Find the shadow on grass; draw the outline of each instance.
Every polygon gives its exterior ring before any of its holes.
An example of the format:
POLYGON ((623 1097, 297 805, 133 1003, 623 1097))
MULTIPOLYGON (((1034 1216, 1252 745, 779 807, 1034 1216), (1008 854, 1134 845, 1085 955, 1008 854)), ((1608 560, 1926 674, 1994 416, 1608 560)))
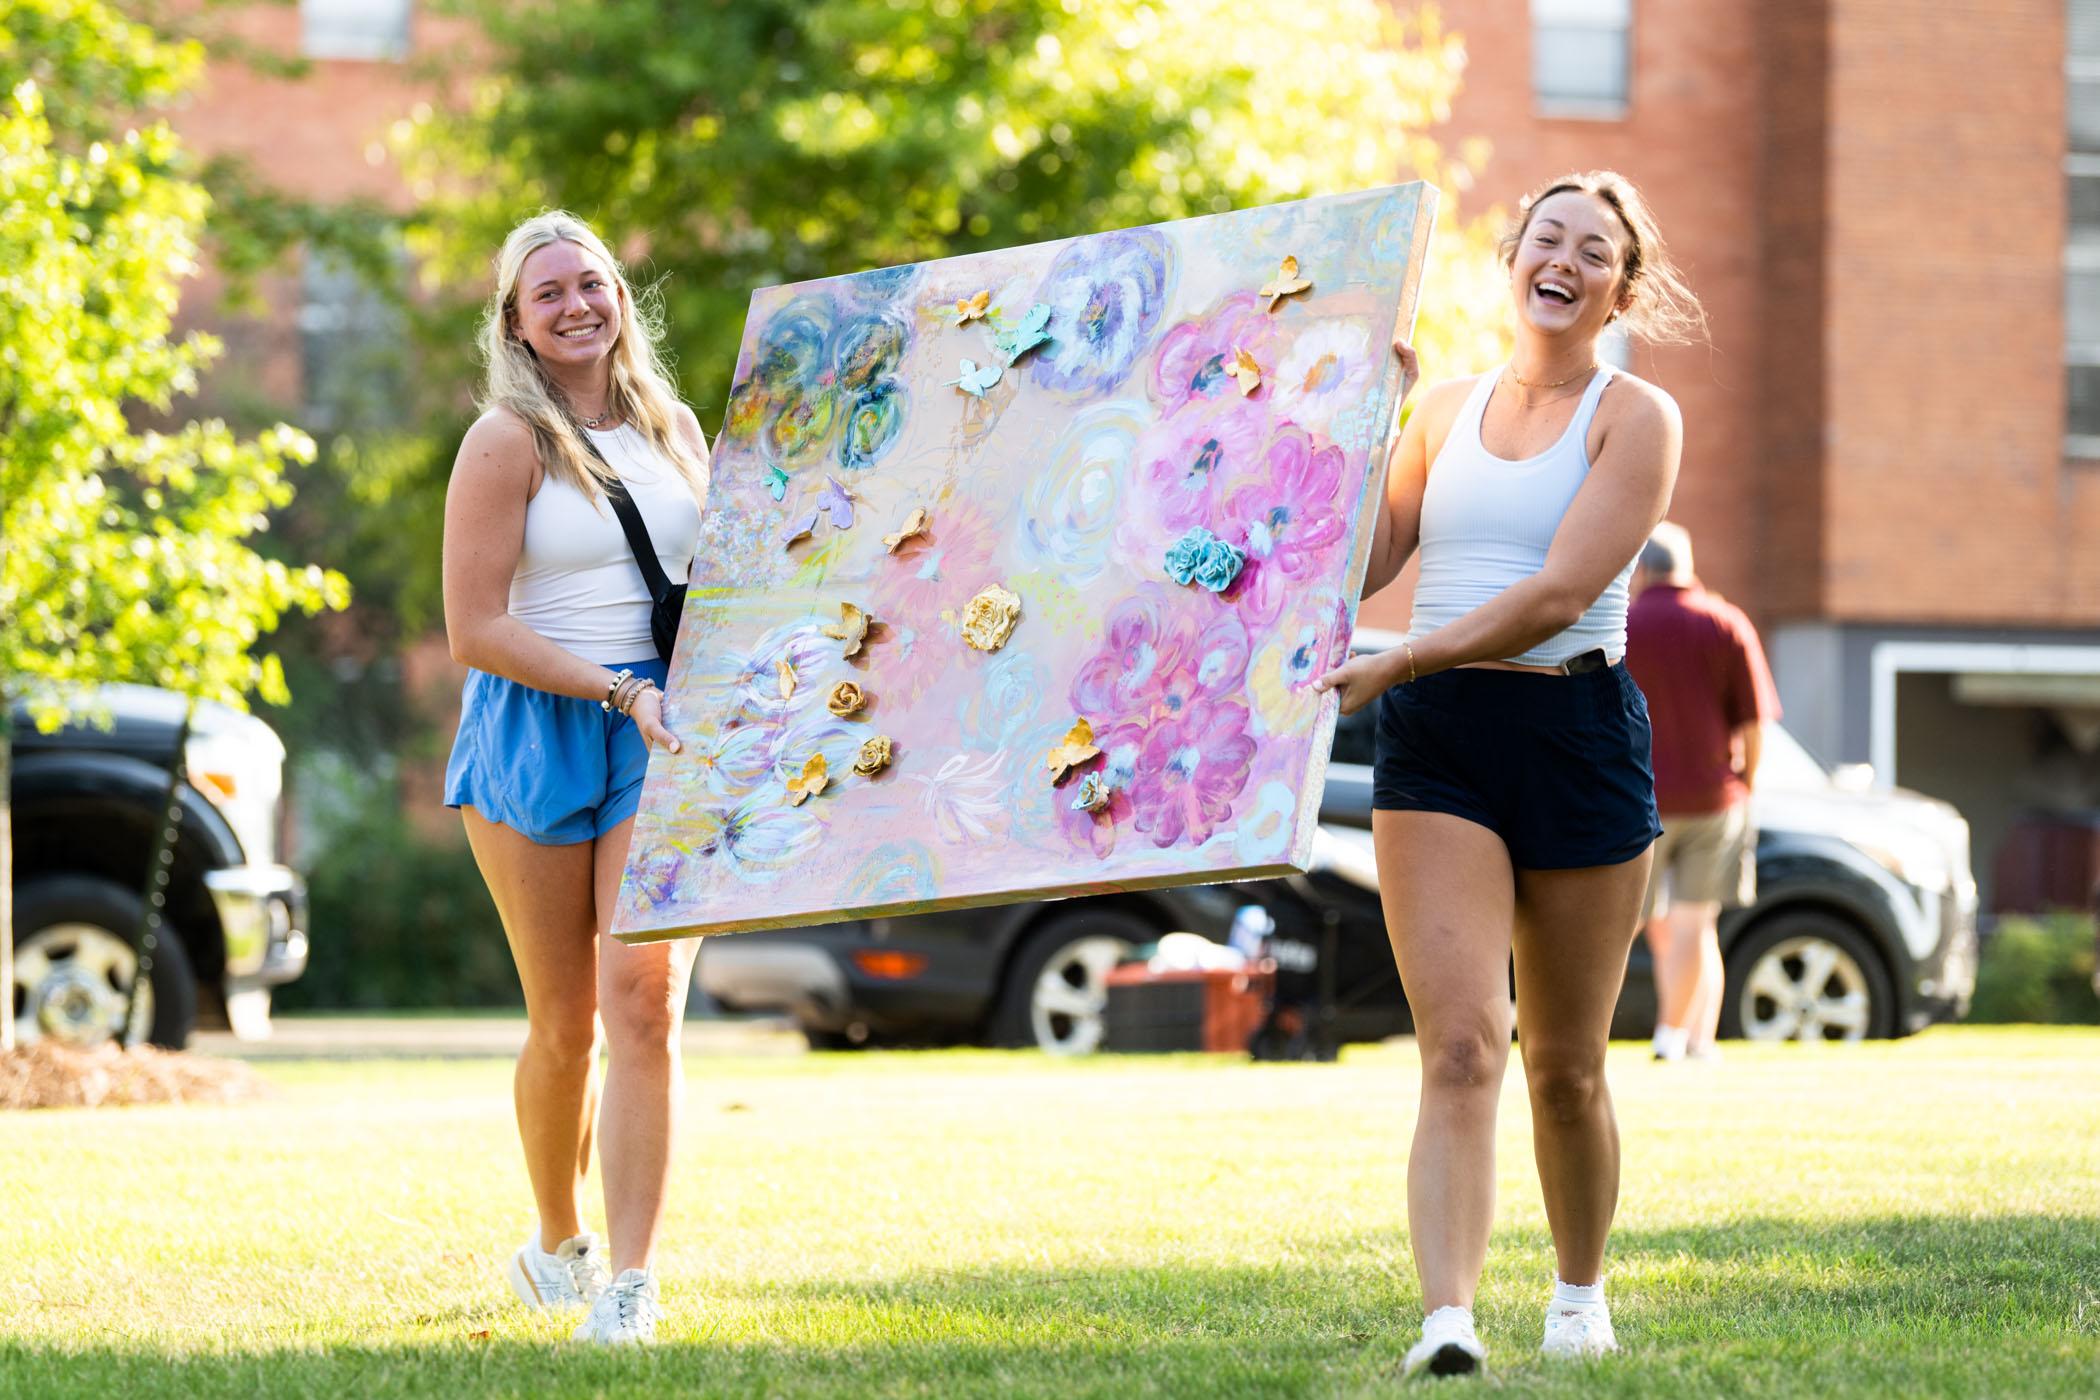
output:
MULTIPOLYGON (((700 1289, 669 1281, 664 1340, 652 1349, 611 1352, 558 1342, 566 1327, 512 1310, 444 1309, 391 1323, 386 1344, 326 1342, 341 1325, 302 1326, 278 1348, 209 1343, 202 1353, 28 1338, 0 1344, 0 1399, 22 1397, 391 1396, 1057 1397, 1320 1397, 1392 1394, 1419 1300, 1398 1239, 1344 1235, 1308 1241, 1275 1267, 1172 1266, 1047 1272, 1020 1268, 936 1270, 879 1280, 700 1289)), ((2020 1216, 1974 1219, 1878 1217, 1818 1225, 1764 1217, 1616 1235, 1610 1276, 1624 1355, 1595 1364, 1547 1366, 1532 1354, 1552 1253, 1542 1233, 1499 1233, 1479 1307, 1496 1389, 1514 1394, 1607 1396, 2092 1396, 2100 1369, 2100 1229, 2092 1217, 2020 1216)))

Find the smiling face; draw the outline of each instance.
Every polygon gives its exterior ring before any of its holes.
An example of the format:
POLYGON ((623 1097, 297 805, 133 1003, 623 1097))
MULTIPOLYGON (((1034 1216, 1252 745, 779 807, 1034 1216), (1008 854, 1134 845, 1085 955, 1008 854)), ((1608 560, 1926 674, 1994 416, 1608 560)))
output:
POLYGON ((582 246, 568 241, 555 241, 533 251, 522 261, 511 314, 511 332, 534 351, 542 364, 550 369, 587 366, 608 357, 621 334, 624 306, 618 282, 606 266, 582 246))
POLYGON ((1511 290, 1520 318, 1529 327, 1545 335, 1597 335, 1615 311, 1622 310, 1632 302, 1622 274, 1630 235, 1615 211, 1603 199, 1571 189, 1550 196, 1536 203, 1511 261, 1511 290))

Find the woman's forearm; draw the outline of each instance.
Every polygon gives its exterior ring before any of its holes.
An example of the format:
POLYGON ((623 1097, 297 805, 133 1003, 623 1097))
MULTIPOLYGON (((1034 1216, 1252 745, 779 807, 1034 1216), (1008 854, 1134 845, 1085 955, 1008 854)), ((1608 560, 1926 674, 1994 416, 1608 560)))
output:
POLYGON ((1505 660, 1522 655, 1578 622, 1588 604, 1540 573, 1522 580, 1444 626, 1412 640, 1419 675, 1480 661, 1505 660))
POLYGON ((537 633, 507 612, 469 625, 448 628, 453 658, 462 664, 545 692, 597 700, 605 696, 613 673, 609 668, 583 659, 537 633))

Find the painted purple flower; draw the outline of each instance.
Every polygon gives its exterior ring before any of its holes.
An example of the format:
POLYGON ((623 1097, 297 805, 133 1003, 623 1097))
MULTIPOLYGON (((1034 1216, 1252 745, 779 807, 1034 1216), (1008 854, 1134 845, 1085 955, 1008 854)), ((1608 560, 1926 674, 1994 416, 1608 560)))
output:
POLYGON ((1288 602, 1291 589, 1320 574, 1347 533, 1335 503, 1345 458, 1339 447, 1314 440, 1296 426, 1284 425, 1262 454, 1260 471, 1229 485, 1220 514, 1219 532, 1225 539, 1243 541, 1248 558, 1227 596, 1263 621, 1275 618, 1288 602))
POLYGON ((1125 791, 1134 811, 1134 826, 1162 848, 1182 843, 1199 846, 1231 815, 1232 803, 1245 786, 1256 747, 1247 732, 1249 712, 1243 703, 1199 700, 1178 715, 1157 720, 1148 727, 1124 726, 1110 733, 1107 749, 1136 739, 1134 772, 1125 791))
POLYGON ((1264 365, 1271 363, 1271 349, 1276 333, 1277 320, 1265 312, 1259 295, 1250 290, 1233 293, 1209 314, 1180 323, 1167 332, 1154 359, 1152 391, 1165 413, 1174 413, 1192 398, 1213 399, 1229 393, 1238 398, 1237 386, 1224 368, 1236 349, 1245 349, 1264 365))
POLYGON ((1199 703, 1237 697, 1243 693, 1251 651, 1248 631, 1234 609, 1220 611, 1198 636, 1193 647, 1189 649, 1187 663, 1160 674, 1154 693, 1154 712, 1172 717, 1185 713, 1199 703))
POLYGON ((1072 244, 1059 256, 1034 299, 1051 305, 1050 338, 1026 365, 1036 385, 1071 393, 1107 390, 1121 382, 1152 342, 1165 310, 1170 251, 1164 238, 1154 230, 1142 229, 1102 235, 1072 244))

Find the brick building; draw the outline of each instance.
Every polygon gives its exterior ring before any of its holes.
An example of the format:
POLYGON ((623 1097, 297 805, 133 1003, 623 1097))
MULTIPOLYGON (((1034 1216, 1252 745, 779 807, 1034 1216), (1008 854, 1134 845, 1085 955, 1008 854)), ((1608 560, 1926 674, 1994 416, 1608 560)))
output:
MULTIPOLYGON (((1701 575, 1747 608, 1764 628, 1792 730, 1820 755, 1955 801, 1971 819, 1987 901, 1994 857, 2030 811, 2078 824, 2100 808, 2100 121, 2100 0, 1440 0, 1446 23, 1468 39, 1467 77, 1444 136, 1486 136, 1494 151, 1465 205, 1512 204, 1533 180, 1568 169, 1612 166, 1641 184, 1712 319, 1712 344, 1633 353, 1631 367, 1670 388, 1686 413, 1686 460, 1672 515, 1694 532, 1701 575)), ((420 95, 397 59, 441 33, 405 0, 306 0, 243 14, 252 38, 317 56, 317 75, 291 84, 219 67, 181 125, 199 148, 248 150, 262 171, 295 190, 401 197, 384 132, 420 95)), ((354 293, 320 267, 281 292, 302 314, 246 333, 273 343, 271 388, 295 405, 325 368, 331 331, 357 315, 354 293)), ((1398 588, 1366 608, 1367 622, 1404 625, 1408 601, 1398 588)), ((2100 871, 2063 869, 2057 894, 2100 871)))

